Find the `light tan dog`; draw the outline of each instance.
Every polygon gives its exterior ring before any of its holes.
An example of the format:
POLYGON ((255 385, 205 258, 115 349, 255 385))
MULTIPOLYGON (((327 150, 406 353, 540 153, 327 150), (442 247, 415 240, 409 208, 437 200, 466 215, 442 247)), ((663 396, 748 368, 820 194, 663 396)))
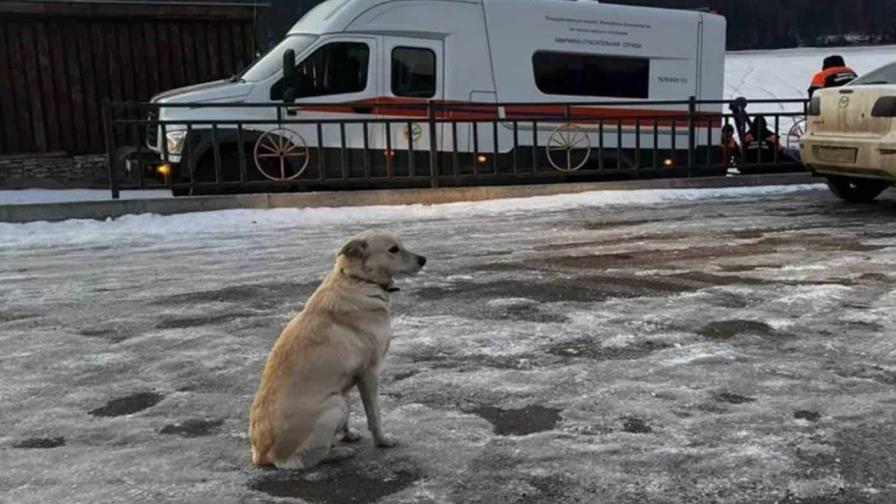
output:
POLYGON ((277 340, 267 360, 258 390, 251 408, 249 431, 253 463, 292 469, 309 468, 322 461, 343 459, 353 455, 352 448, 331 446, 336 440, 355 441, 360 437, 348 428, 349 406, 348 393, 357 385, 365 410, 369 428, 376 446, 393 446, 396 442, 382 430, 378 396, 379 367, 389 346, 391 331, 390 297, 393 290, 393 276, 418 273, 427 259, 405 249, 397 236, 381 231, 367 231, 351 239, 338 254, 335 266, 306 304, 302 312, 289 322, 277 340))

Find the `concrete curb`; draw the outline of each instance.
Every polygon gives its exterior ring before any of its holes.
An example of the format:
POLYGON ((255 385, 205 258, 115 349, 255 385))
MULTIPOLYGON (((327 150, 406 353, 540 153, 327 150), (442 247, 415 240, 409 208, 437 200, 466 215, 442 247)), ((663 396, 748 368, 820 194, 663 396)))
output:
POLYGON ((300 193, 227 195, 135 200, 112 200, 40 204, 0 205, 0 222, 17 223, 37 221, 58 221, 72 219, 99 219, 114 218, 130 214, 151 213, 165 215, 233 209, 264 209, 286 207, 336 207, 382 205, 439 204, 455 202, 527 197, 606 190, 713 188, 805 184, 819 181, 808 173, 750 175, 748 176, 641 180, 609 182, 565 183, 530 185, 403 189, 300 193))

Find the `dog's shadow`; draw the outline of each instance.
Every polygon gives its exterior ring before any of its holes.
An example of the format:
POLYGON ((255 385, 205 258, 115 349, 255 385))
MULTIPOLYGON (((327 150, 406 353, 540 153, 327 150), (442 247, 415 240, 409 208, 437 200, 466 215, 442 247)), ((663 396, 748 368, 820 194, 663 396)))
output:
POLYGON ((423 476, 412 460, 405 458, 389 458, 389 464, 383 463, 383 456, 377 456, 377 450, 357 449, 357 454, 350 460, 322 464, 310 470, 279 470, 269 466, 257 472, 255 477, 248 483, 248 488, 276 497, 298 498, 316 504, 371 503, 407 488, 423 476))

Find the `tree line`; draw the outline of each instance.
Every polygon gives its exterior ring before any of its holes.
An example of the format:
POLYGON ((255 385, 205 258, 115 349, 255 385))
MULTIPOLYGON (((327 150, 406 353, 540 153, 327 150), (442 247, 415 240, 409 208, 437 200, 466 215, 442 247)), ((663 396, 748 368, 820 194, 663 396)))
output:
POLYGON ((713 10, 726 17, 728 24, 727 46, 730 50, 786 48, 790 47, 882 44, 896 43, 896 1, 885 0, 659 0, 606 0, 606 3, 694 9, 713 10))

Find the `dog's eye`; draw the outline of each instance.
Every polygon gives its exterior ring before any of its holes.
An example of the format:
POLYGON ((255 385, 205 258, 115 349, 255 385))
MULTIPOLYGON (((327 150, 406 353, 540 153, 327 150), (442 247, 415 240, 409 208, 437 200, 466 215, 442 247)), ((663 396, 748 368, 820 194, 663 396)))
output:
POLYGON ((397 245, 393 245, 388 251, 391 253, 395 254, 399 252, 400 250, 400 249, 397 245))

